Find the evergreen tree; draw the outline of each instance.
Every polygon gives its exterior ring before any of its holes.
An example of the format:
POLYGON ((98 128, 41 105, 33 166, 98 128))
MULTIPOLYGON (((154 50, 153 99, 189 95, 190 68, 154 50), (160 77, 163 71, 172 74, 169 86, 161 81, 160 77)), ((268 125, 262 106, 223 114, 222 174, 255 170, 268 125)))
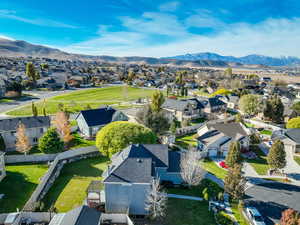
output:
POLYGON ((161 91, 157 91, 155 92, 154 92, 151 98, 151 108, 153 112, 160 112, 162 104, 164 103, 165 99, 163 93, 161 91))
POLYGON ((64 144, 62 140, 61 142, 60 136, 56 130, 56 128, 49 128, 47 131, 39 140, 38 146, 41 152, 49 154, 54 153, 58 153, 64 150, 64 144))
POLYGON ((0 151, 5 151, 6 147, 6 145, 3 137, 0 133, 0 151))
POLYGON ((268 118, 274 122, 278 123, 282 122, 283 118, 284 106, 281 101, 279 97, 277 96, 272 96, 271 98, 266 101, 264 109, 264 116, 268 118))
POLYGON ((226 192, 230 194, 233 199, 238 200, 242 199, 244 195, 245 191, 245 188, 246 180, 243 175, 242 171, 242 167, 240 164, 236 164, 231 168, 230 168, 224 180, 224 188, 226 192))
POLYGON ((32 110, 32 115, 34 116, 38 116, 38 112, 37 108, 34 103, 33 101, 31 106, 32 110))
POLYGON ((228 153, 225 160, 227 166, 232 167, 236 164, 237 164, 241 163, 242 157, 241 159, 240 144, 237 142, 231 142, 230 145, 228 153))
POLYGON ((280 140, 276 140, 275 142, 270 149, 268 154, 267 157, 267 161, 271 169, 281 169, 285 167, 286 165, 286 153, 285 151, 283 142, 280 140))
POLYGON ((34 82, 36 82, 36 71, 33 63, 32 62, 28 62, 26 65, 26 74, 30 79, 31 80, 34 82))

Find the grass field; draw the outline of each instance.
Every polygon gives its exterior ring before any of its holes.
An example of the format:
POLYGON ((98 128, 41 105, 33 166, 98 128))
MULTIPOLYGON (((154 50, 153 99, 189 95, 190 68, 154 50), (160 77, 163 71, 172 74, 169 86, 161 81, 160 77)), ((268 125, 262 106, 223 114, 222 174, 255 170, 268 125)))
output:
POLYGON ((43 164, 30 164, 26 165, 7 165, 6 168, 7 175, 4 179, 0 184, 0 193, 5 194, 4 198, 0 201, 0 213, 11 212, 15 212, 17 208, 21 210, 24 205, 38 184, 41 177, 45 174, 48 169, 47 165, 43 164))
MULTIPOLYGON (((77 112, 86 108, 88 105, 92 108, 97 108, 104 105, 108 105, 117 104, 116 106, 117 108, 120 103, 120 108, 129 107, 130 104, 123 106, 121 104, 123 102, 135 100, 139 98, 143 98, 151 96, 155 90, 137 88, 122 86, 112 86, 114 87, 98 88, 83 90, 76 91, 58 96, 53 97, 46 100, 46 112, 49 114, 55 114, 58 110, 58 105, 62 104, 71 112, 77 112)), ((18 116, 26 116, 32 114, 31 104, 24 106, 8 112, 7 115, 18 116)), ((44 106, 43 100, 35 104, 37 106, 39 114, 42 114, 43 104, 44 106)))
POLYGON ((272 131, 268 130, 263 130, 259 132, 262 133, 260 134, 271 136, 272 135, 272 131))
POLYGON ((254 146, 253 148, 252 146, 253 153, 254 151, 257 156, 259 156, 255 159, 246 159, 246 163, 247 161, 254 169, 257 173, 257 174, 262 175, 266 175, 268 171, 269 168, 266 157, 260 149, 256 146, 254 146))
POLYGON ((189 145, 193 146, 193 147, 197 146, 197 142, 195 138, 195 135, 197 134, 190 134, 192 135, 188 135, 179 137, 176 138, 176 144, 183 148, 188 149, 189 145))
POLYGON ((294 160, 300 165, 300 156, 294 156, 294 160))
POLYGON ((106 169, 107 165, 107 159, 102 157, 93 158, 87 159, 82 160, 68 164, 63 168, 60 175, 55 182, 48 192, 43 200, 45 206, 45 210, 49 209, 52 205, 56 208, 58 212, 66 212, 81 204, 86 197, 86 190, 92 180, 101 180, 102 172, 106 169))
POLYGON ((237 203, 233 203, 232 201, 231 206, 231 208, 234 216, 239 224, 242 225, 250 225, 250 224, 243 214, 242 211, 243 210, 239 208, 237 203))
POLYGON ((224 180, 226 175, 227 175, 227 171, 225 169, 221 168, 217 165, 216 164, 215 162, 209 159, 205 159, 205 160, 201 162, 201 166, 207 171, 213 174, 217 177, 223 180, 224 180))

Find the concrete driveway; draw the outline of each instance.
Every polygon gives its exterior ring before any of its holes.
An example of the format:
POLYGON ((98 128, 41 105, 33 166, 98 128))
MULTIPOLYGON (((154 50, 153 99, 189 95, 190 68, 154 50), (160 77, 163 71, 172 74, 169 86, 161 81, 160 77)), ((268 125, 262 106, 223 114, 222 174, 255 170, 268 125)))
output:
POLYGON ((268 182, 254 185, 246 190, 246 204, 257 208, 264 218, 267 225, 272 225, 276 223, 280 220, 282 211, 288 208, 293 208, 296 210, 300 211, 300 187, 292 185, 276 182, 268 182))

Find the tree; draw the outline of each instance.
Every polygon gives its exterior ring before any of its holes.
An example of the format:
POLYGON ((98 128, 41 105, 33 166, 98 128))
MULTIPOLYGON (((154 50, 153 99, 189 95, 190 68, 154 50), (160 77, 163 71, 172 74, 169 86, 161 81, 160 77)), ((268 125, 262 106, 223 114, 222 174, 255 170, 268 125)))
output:
POLYGON ((164 103, 165 99, 163 93, 160 91, 156 91, 152 94, 151 101, 151 108, 153 112, 160 112, 162 104, 164 103))
POLYGON ((259 112, 261 103, 260 98, 260 97, 256 95, 248 94, 249 95, 244 95, 240 98, 239 103, 239 108, 246 114, 251 115, 255 115, 259 112))
POLYGON ((231 94, 231 91, 227 90, 229 89, 222 88, 220 89, 219 89, 210 95, 210 97, 214 97, 218 95, 226 96, 227 95, 231 94))
POLYGON ((152 144, 156 143, 157 138, 155 134, 148 128, 142 125, 125 121, 117 121, 109 124, 104 127, 97 133, 96 138, 96 145, 102 154, 109 157, 125 148, 130 144, 152 144))
POLYGON ((32 115, 34 116, 38 116, 38 112, 37 108, 34 103, 33 101, 31 106, 32 110, 32 115))
POLYGON ((6 145, 3 137, 1 133, 0 136, 0 151, 5 151, 6 147, 6 145))
POLYGON ((278 96, 274 96, 272 97, 266 101, 264 109, 264 116, 272 120, 273 122, 278 123, 282 122, 283 118, 284 106, 281 101, 281 100, 278 96))
POLYGON ((64 148, 64 144, 61 140, 57 131, 56 128, 52 127, 51 128, 50 127, 39 140, 38 146, 41 152, 49 154, 62 152, 64 148))
POLYGON ((30 80, 31 80, 35 83, 37 79, 36 74, 37 76, 34 64, 32 62, 28 62, 26 65, 26 74, 30 80))
POLYGON ((145 204, 145 208, 149 213, 150 218, 154 220, 154 219, 158 219, 162 218, 166 215, 167 203, 167 195, 161 188, 159 179, 153 179, 152 181, 150 190, 147 195, 145 204))
POLYGON ((294 110, 299 117, 300 113, 300 102, 296 102, 298 103, 294 103, 292 107, 293 111, 294 110))
POLYGON ((254 133, 255 134, 251 134, 250 137, 250 144, 252 145, 256 145, 261 143, 261 139, 259 135, 254 133))
POLYGON ((267 161, 271 169, 281 169, 285 167, 286 165, 286 153, 285 151, 283 142, 280 140, 276 140, 271 147, 267 156, 267 161))
POLYGON ((224 72, 224 74, 231 77, 232 75, 232 68, 228 67, 230 68, 227 68, 224 72))
POLYGON ((245 191, 245 188, 246 180, 243 175, 242 172, 242 165, 238 164, 235 164, 233 167, 229 168, 229 170, 224 180, 224 188, 227 193, 231 195, 233 199, 238 200, 242 199, 244 195, 245 191))
POLYGON ((52 121, 57 130, 60 135, 61 138, 65 144, 67 147, 67 145, 73 138, 73 136, 71 134, 71 126, 69 122, 69 118, 68 116, 65 112, 59 111, 61 112, 57 112, 53 121, 52 121))
POLYGON ((182 179, 186 182, 189 187, 193 186, 197 186, 201 181, 203 178, 205 174, 205 171, 200 167, 199 162, 200 157, 198 152, 194 150, 190 150, 182 154, 182 157, 180 163, 181 173, 182 179))
POLYGON ((43 105, 43 109, 42 110, 43 116, 47 116, 46 109, 46 103, 44 98, 43 105))
POLYGON ((236 164, 242 163, 241 162, 242 158, 241 157, 241 151, 239 142, 231 142, 230 144, 228 153, 225 160, 227 166, 232 167, 236 164))
POLYGON ((296 117, 291 119, 287 122, 286 127, 290 129, 293 128, 300 128, 300 117, 296 117))
POLYGON ((176 134, 177 125, 177 121, 174 119, 171 124, 170 127, 170 131, 173 133, 171 134, 176 134))
POLYGON ((26 155, 29 150, 30 152, 31 146, 29 142, 28 136, 26 134, 26 128, 24 124, 20 122, 17 128, 16 135, 16 149, 17 151, 25 154, 26 155))
POLYGON ((300 214, 299 212, 295 210, 290 208, 291 209, 287 209, 282 212, 282 216, 280 220, 280 225, 299 225, 300 223, 300 214))
POLYGON ((235 122, 239 123, 243 123, 243 118, 241 114, 239 113, 237 113, 235 117, 235 122))

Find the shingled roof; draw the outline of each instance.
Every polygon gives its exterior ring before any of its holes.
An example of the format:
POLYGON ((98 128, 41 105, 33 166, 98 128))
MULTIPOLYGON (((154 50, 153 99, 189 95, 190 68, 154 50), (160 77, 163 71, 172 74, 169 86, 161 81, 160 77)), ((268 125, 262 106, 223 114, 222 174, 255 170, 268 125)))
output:
POLYGON ((24 124, 26 128, 46 127, 48 127, 50 126, 50 117, 48 116, 35 116, 30 117, 22 117, 5 119, 1 119, 0 122, 0 132, 3 131, 15 131, 20 123, 24 124))
POLYGON ((299 128, 296 128, 292 129, 287 129, 285 133, 286 136, 294 141, 294 142, 299 143, 300 143, 300 130, 299 128))
POLYGON ((93 126, 104 125, 109 123, 112 122, 113 117, 116 112, 117 112, 114 108, 108 107, 104 107, 102 108, 86 110, 81 111, 79 115, 82 114, 86 122, 89 127, 93 126))
POLYGON ((100 218, 101 214, 100 212, 92 208, 90 208, 87 206, 81 206, 79 207, 74 209, 65 214, 60 225, 98 225, 99 223, 100 218))

